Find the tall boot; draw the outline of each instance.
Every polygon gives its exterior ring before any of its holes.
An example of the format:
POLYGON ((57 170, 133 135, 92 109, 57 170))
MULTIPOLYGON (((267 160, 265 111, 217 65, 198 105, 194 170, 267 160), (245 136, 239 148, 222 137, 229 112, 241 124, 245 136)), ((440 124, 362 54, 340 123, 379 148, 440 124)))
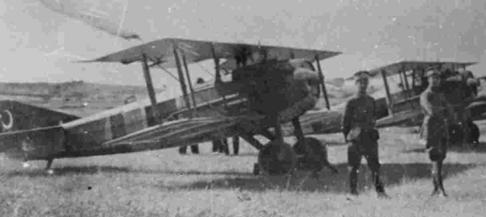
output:
POLYGON ((233 151, 234 155, 238 155, 239 153, 239 138, 238 136, 234 136, 232 140, 233 140, 233 151))
POLYGON ((384 188, 384 184, 382 182, 380 178, 379 171, 374 171, 376 172, 372 172, 372 179, 374 183, 375 189, 379 197, 389 198, 389 197, 386 193, 384 188))
POLYGON ((439 188, 442 193, 442 195, 446 197, 448 196, 443 185, 442 169, 442 165, 443 165, 442 161, 439 161, 437 164, 437 180, 438 184, 437 182, 439 188))
POLYGON ((357 168, 351 168, 349 174, 349 179, 350 193, 354 195, 358 195, 357 187, 358 177, 358 172, 359 172, 357 168))
POLYGON ((431 195, 433 196, 438 194, 439 192, 439 185, 440 187, 439 181, 438 166, 438 162, 432 162, 432 167, 431 171, 433 186, 433 191, 431 195))

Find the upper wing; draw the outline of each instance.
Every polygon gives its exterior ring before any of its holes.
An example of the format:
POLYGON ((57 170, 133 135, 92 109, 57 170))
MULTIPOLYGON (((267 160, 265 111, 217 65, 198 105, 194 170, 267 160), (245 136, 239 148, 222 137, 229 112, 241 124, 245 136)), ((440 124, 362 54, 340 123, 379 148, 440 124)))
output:
POLYGON ((136 46, 98 58, 88 62, 120 62, 126 64, 142 60, 144 54, 149 61, 160 63, 163 67, 175 67, 174 52, 174 48, 182 52, 186 58, 187 63, 199 62, 208 59, 213 58, 212 47, 214 48, 216 57, 226 59, 230 61, 240 58, 249 59, 256 55, 264 55, 269 59, 276 59, 281 60, 297 58, 304 58, 312 61, 316 56, 319 60, 331 57, 340 54, 340 52, 327 51, 321 50, 293 48, 287 47, 261 45, 238 43, 231 43, 207 41, 194 40, 174 38, 165 38, 136 46))
POLYGON ((441 66, 445 68, 456 68, 464 66, 464 67, 476 64, 476 62, 453 62, 433 61, 402 61, 394 63, 388 65, 373 69, 369 71, 372 77, 380 75, 381 71, 385 71, 386 75, 388 76, 392 75, 397 74, 402 71, 409 71, 415 69, 421 69, 425 70, 431 67, 439 67, 441 66))

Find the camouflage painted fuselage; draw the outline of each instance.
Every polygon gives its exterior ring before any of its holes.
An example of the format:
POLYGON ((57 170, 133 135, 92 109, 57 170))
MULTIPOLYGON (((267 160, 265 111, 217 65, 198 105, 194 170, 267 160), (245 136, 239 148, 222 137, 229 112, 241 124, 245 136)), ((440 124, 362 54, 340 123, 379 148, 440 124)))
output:
MULTIPOLYGON (((262 129, 266 129, 275 123, 268 117, 278 113, 281 122, 287 122, 314 107, 319 95, 318 76, 312 69, 310 63, 302 61, 279 61, 252 65, 233 71, 233 82, 219 84, 195 91, 195 103, 190 110, 186 105, 183 96, 159 102, 153 107, 148 100, 129 104, 93 115, 57 125, 51 122, 58 122, 66 117, 52 117, 50 122, 39 122, 34 129, 28 129, 24 127, 15 131, 0 134, 0 151, 8 152, 11 157, 21 157, 25 159, 42 159, 86 156, 121 153, 167 148, 211 140, 218 137, 227 137, 242 133, 251 134, 258 134, 262 129)), ((23 119, 35 118, 26 114, 23 119)), ((11 111, 16 117, 16 109, 11 111)), ((46 113, 46 118, 51 115, 46 113)))

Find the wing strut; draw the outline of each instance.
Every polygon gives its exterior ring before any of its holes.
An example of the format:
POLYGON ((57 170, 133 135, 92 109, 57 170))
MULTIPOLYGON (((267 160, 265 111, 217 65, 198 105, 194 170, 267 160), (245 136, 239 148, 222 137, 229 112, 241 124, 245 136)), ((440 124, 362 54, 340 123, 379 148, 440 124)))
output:
POLYGON ((382 70, 381 73, 383 80, 386 92, 386 100, 387 104, 388 112, 389 115, 393 115, 393 102, 391 96, 389 87, 387 79, 386 72, 385 70, 382 70))
POLYGON ((408 92, 409 90, 410 92, 410 87, 406 72, 404 69, 402 72, 404 78, 405 86, 408 92))
MULTIPOLYGON (((416 69, 413 69, 412 72, 412 90, 415 90, 416 88, 416 78, 417 72, 416 74, 416 69)), ((415 91, 412 93, 415 94, 415 91)))
MULTIPOLYGON (((191 80, 190 75, 188 68, 188 67, 185 54, 182 51, 182 60, 186 74, 187 79, 190 92, 191 99, 193 104, 193 112, 197 112, 197 104, 195 98, 194 91, 191 80)), ((193 116, 195 115, 193 114, 192 114, 193 116)))
POLYGON ((406 72, 406 70, 402 68, 402 69, 399 70, 399 74, 402 78, 403 76, 402 84, 404 88, 405 92, 405 96, 407 97, 411 97, 410 88, 406 72))
MULTIPOLYGON (((407 72, 406 70, 402 70, 403 75, 405 83, 406 89, 407 89, 406 94, 407 97, 410 98, 413 96, 413 89, 410 85, 407 74, 407 72)), ((413 101, 409 100, 408 102, 412 108, 415 108, 415 105, 413 101)), ((412 84, 414 79, 413 74, 413 69, 412 71, 412 84)))
POLYGON ((398 73, 399 79, 400 77, 400 82, 402 91, 405 91, 406 89, 405 83, 403 77, 403 75, 400 70, 398 73))
POLYGON ((315 59, 317 65, 319 77, 321 81, 321 85, 324 99, 325 99, 327 109, 330 110, 330 106, 329 101, 325 84, 325 82, 323 74, 320 63, 318 56, 316 54, 315 59))
POLYGON ((144 75, 145 80, 148 93, 152 106, 155 106, 157 102, 156 103, 156 98, 154 89, 151 76, 150 74, 150 70, 148 64, 147 59, 145 54, 143 54, 142 57, 142 64, 144 75))
POLYGON ((142 57, 142 63, 143 71, 147 89, 151 104, 151 113, 147 114, 150 118, 149 119, 155 120, 156 123, 158 123, 158 118, 156 107, 157 102, 156 99, 155 91, 153 85, 149 67, 147 58, 145 54, 143 54, 142 57))
POLYGON ((185 79, 183 73, 182 68, 179 57, 178 52, 175 45, 173 47, 173 51, 176 64, 178 73, 179 80, 183 95, 184 100, 188 109, 192 110, 192 108, 189 100, 187 91, 186 86, 185 79))
POLYGON ((224 83, 223 82, 221 78, 220 65, 219 58, 216 54, 215 48, 213 43, 210 44, 211 48, 211 51, 214 62, 215 68, 215 86, 218 92, 219 92, 223 99, 223 104, 224 108, 227 108, 227 103, 225 95, 225 88, 219 88, 220 85, 224 83))
POLYGON ((217 82, 221 82, 220 66, 219 59, 216 54, 215 47, 214 49, 214 44, 211 43, 211 52, 214 60, 216 76, 215 77, 215 81, 217 82))

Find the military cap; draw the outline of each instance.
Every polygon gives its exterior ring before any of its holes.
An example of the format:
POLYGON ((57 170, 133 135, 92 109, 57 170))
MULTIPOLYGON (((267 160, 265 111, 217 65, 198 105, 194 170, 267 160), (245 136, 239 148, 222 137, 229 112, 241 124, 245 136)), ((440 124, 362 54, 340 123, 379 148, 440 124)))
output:
POLYGON ((370 75, 371 74, 367 71, 366 71, 362 70, 364 71, 359 71, 354 74, 354 79, 356 80, 369 79, 370 75))
POLYGON ((431 69, 433 70, 429 70, 426 74, 426 77, 432 77, 430 76, 440 77, 440 72, 436 69, 431 69))

